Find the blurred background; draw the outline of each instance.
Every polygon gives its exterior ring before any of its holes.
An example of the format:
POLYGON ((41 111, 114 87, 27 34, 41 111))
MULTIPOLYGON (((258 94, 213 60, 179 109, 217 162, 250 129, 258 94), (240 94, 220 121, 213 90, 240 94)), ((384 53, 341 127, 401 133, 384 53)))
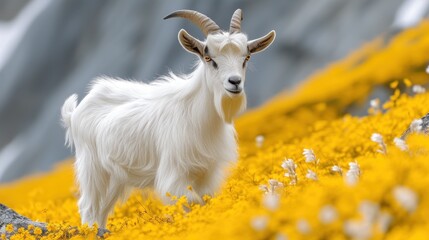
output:
POLYGON ((180 28, 186 28, 192 35, 204 39, 196 27, 182 19, 162 20, 170 12, 180 9, 193 9, 208 15, 224 29, 228 29, 231 16, 235 9, 243 8, 244 17, 242 28, 251 39, 259 37, 273 29, 277 31, 277 39, 267 51, 252 58, 246 82, 246 90, 249 108, 257 107, 284 89, 291 89, 308 76, 333 61, 340 59, 369 40, 381 35, 391 35, 415 24, 422 18, 428 15, 429 0, 281 0, 273 1, 242 0, 206 1, 189 0, 169 1, 128 0, 0 0, 0 182, 7 182, 32 173, 49 170, 55 162, 68 158, 73 154, 64 145, 64 132, 60 123, 60 108, 67 97, 76 92, 82 99, 92 78, 101 75, 106 75, 148 82, 170 70, 185 73, 189 72, 196 58, 182 49, 177 40, 177 34, 180 28))

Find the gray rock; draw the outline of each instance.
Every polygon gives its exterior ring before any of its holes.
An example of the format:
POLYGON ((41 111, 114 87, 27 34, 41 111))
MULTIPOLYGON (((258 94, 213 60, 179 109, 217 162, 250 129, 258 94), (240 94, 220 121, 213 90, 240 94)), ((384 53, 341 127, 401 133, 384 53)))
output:
MULTIPOLYGON (((2 204, 0 204, 0 235, 5 234, 7 238, 16 233, 20 227, 21 228, 28 229, 29 224, 35 227, 39 227, 42 231, 42 235, 47 233, 47 223, 37 222, 33 221, 17 213, 13 210, 2 204), (6 226, 10 224, 14 225, 14 231, 10 232, 6 232, 6 226)), ((108 229, 99 228, 97 234, 101 238, 105 233, 109 233, 108 229)), ((33 234, 32 230, 29 232, 33 234)), ((69 227, 72 228, 78 228, 76 227, 69 227)))
POLYGON ((20 228, 22 227, 26 230, 30 224, 31 225, 41 228, 44 235, 45 234, 47 230, 46 229, 46 224, 44 223, 39 222, 35 222, 21 215, 20 215, 13 210, 2 204, 0 204, 0 235, 5 233, 8 238, 13 234, 20 228), (14 231, 10 233, 6 231, 6 226, 11 223, 14 227, 14 231))

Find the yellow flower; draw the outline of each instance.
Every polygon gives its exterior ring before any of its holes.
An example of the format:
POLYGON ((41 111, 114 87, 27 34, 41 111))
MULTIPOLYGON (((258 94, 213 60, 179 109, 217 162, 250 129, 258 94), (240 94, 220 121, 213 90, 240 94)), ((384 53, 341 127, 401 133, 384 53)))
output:
POLYGON ((8 231, 9 233, 14 231, 14 226, 11 224, 7 224, 6 229, 7 233, 8 231))
POLYGON ((33 233, 36 235, 41 235, 42 233, 42 229, 38 227, 35 227, 33 233))
POLYGON ((31 224, 27 226, 28 231, 29 230, 33 230, 34 229, 34 225, 31 225, 31 224))
POLYGON ((406 78, 403 80, 405 85, 407 86, 405 87, 411 87, 412 86, 412 82, 407 78, 406 78))
POLYGON ((15 234, 9 238, 11 239, 9 240, 21 240, 25 238, 22 234, 18 233, 20 234, 15 234))
POLYGON ((77 229, 75 228, 70 228, 69 230, 68 228, 68 233, 72 235, 74 235, 77 231, 77 229))
POLYGON ((81 225, 79 228, 79 232, 83 235, 86 235, 90 233, 91 231, 90 232, 90 228, 87 224, 83 224, 85 225, 81 225))
MULTIPOLYGON (((401 32, 387 43, 375 41, 354 54, 309 78, 293 94, 280 96, 260 108, 245 114, 235 121, 239 143, 239 158, 235 166, 230 168, 228 177, 214 196, 202 195, 203 205, 188 203, 186 196, 175 196, 165 193, 175 204, 165 206, 152 190, 135 191, 124 204, 118 204, 108 219, 107 228, 112 232, 104 235, 117 239, 262 239, 371 239, 425 239, 429 226, 426 211, 429 207, 427 187, 429 183, 429 137, 424 135, 422 120, 412 121, 423 117, 428 111, 429 95, 422 86, 429 82, 429 78, 424 70, 429 59, 429 22, 425 21, 418 26, 401 32), (385 87, 394 93, 385 103, 380 98, 366 104, 375 87, 385 87), (369 106, 371 115, 357 117, 347 113, 349 109, 357 109, 361 105, 357 112, 364 113, 369 106), (407 138, 401 136, 411 123, 412 132, 407 138), (416 96, 410 88, 403 89, 402 85, 415 88, 416 96)), ((78 193, 74 184, 72 163, 68 160, 48 174, 0 186, 0 202, 5 203, 31 219, 49 223, 47 236, 42 236, 41 228, 29 226, 36 238, 45 239, 88 239, 94 236, 98 226, 82 225, 77 206, 78 193)), ((10 239, 32 239, 29 232, 21 230, 10 239)), ((187 188, 194 194, 204 194, 197 182, 187 188)), ((8 233, 15 231, 12 224, 5 227, 8 233)))
POLYGON ((399 81, 395 81, 391 83, 390 84, 390 88, 395 89, 398 87, 399 83, 399 81))
POLYGON ((56 227, 52 224, 48 224, 46 228, 47 228, 47 231, 52 232, 56 230, 56 227))

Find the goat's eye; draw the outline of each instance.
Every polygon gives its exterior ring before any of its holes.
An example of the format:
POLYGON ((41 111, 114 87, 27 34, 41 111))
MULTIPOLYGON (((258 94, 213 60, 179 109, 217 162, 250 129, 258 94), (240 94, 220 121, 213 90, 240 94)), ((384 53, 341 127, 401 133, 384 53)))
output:
POLYGON ((210 62, 212 59, 208 56, 204 56, 204 60, 207 62, 210 62))

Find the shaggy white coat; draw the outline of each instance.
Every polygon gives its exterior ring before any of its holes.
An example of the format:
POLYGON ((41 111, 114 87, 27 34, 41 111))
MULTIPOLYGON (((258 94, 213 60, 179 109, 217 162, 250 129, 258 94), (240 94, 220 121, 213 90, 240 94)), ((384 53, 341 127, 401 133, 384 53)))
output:
POLYGON ((164 202, 169 203, 166 193, 178 196, 186 195, 189 201, 202 203, 201 195, 211 195, 218 189, 224 178, 225 167, 237 159, 237 147, 232 118, 245 109, 246 103, 245 93, 231 94, 225 90, 230 75, 241 75, 243 85, 245 70, 242 64, 247 53, 247 38, 243 33, 235 34, 209 35, 206 43, 218 65, 217 69, 210 64, 200 60, 192 74, 180 77, 173 74, 164 77, 150 84, 103 77, 94 80, 87 96, 77 106, 77 94, 70 96, 65 102, 62 109, 62 119, 66 129, 66 140, 70 146, 74 145, 76 153, 75 171, 81 194, 78 204, 83 223, 92 224, 96 222, 104 228, 109 213, 118 199, 126 197, 130 187, 154 187, 164 202), (194 193, 186 188, 192 186, 194 193))

